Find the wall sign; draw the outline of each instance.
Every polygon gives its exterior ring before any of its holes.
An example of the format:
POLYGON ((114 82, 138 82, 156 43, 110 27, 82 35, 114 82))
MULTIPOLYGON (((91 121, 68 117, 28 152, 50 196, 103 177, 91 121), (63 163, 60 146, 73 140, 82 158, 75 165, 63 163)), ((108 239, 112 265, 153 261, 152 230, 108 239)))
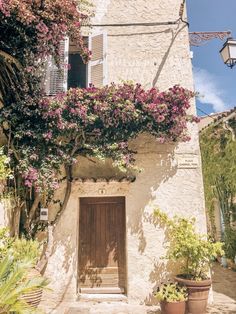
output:
POLYGON ((178 163, 178 168, 181 169, 195 169, 199 167, 199 157, 196 155, 180 155, 177 157, 178 163))

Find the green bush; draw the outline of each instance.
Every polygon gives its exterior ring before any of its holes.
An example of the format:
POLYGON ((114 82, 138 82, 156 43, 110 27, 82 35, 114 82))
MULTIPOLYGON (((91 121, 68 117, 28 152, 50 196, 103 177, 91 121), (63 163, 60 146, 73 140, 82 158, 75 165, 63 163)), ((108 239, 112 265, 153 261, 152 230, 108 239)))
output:
POLYGON ((188 297, 187 290, 187 288, 182 286, 178 285, 178 283, 166 283, 168 284, 163 284, 157 291, 154 295, 157 299, 159 302, 164 301, 169 302, 173 302, 186 301, 188 297))
POLYGON ((23 238, 20 239, 17 239, 13 242, 12 247, 14 259, 16 262, 27 261, 25 262, 30 261, 33 265, 34 266, 36 265, 40 255, 40 246, 38 241, 32 240, 27 240, 23 238))
POLYGON ((233 261, 234 261, 236 254, 236 231, 229 227, 226 227, 224 233, 224 243, 223 247, 225 252, 225 256, 233 261))
POLYGON ((9 231, 8 228, 4 227, 5 228, 0 228, 0 259, 1 261, 4 257, 5 258, 12 246, 14 241, 14 238, 10 237, 9 231))
POLYGON ((182 274, 185 278, 196 280, 202 280, 208 278, 210 263, 219 255, 223 255, 224 253, 222 246, 223 244, 219 242, 214 243, 208 239, 206 235, 202 235, 196 232, 195 227, 195 218, 189 219, 176 216, 171 220, 165 213, 163 213, 159 210, 155 210, 154 214, 159 220, 166 228, 167 233, 169 242, 168 247, 166 258, 180 262, 182 274))
POLYGON ((40 245, 38 241, 34 240, 26 240, 25 238, 21 238, 17 239, 10 237, 8 228, 0 228, 0 261, 4 258, 10 253, 14 259, 15 264, 16 263, 23 262, 29 262, 34 266, 35 266, 40 256, 40 245))

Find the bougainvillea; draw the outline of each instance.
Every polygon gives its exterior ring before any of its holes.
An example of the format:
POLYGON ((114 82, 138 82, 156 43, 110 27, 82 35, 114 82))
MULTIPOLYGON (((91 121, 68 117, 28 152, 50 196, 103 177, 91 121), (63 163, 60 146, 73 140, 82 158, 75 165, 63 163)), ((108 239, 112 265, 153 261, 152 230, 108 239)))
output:
POLYGON ((2 110, 2 122, 8 123, 14 135, 12 140, 15 148, 22 148, 18 157, 18 167, 24 180, 24 184, 29 187, 35 186, 38 191, 57 188, 57 174, 62 164, 72 164, 79 155, 84 155, 102 158, 112 158, 116 166, 122 169, 134 166, 134 153, 128 148, 128 141, 136 137, 140 134, 146 132, 152 135, 161 143, 165 142, 188 141, 190 138, 187 132, 187 122, 196 121, 196 117, 188 116, 186 111, 190 107, 189 100, 194 94, 178 85, 165 92, 160 92, 155 88, 145 91, 141 85, 128 84, 118 85, 112 85, 100 89, 93 87, 85 89, 71 89, 66 94, 62 94, 55 97, 42 99, 39 104, 15 105, 2 110))
POLYGON ((78 8, 82 6, 85 0, 37 0, 1 0, 0 5, 0 21, 1 43, 1 49, 11 55, 14 55, 21 62, 23 66, 29 66, 49 55, 59 58, 60 41, 64 39, 65 35, 70 36, 81 47, 81 51, 88 50, 83 44, 83 39, 80 30, 81 23, 82 25, 87 17, 84 13, 80 12, 78 8))
POLYGON ((61 63, 60 57, 62 53, 60 46, 61 42, 65 37, 69 37, 76 43, 85 62, 89 60, 90 54, 88 48, 84 45, 81 33, 81 26, 89 17, 81 11, 87 11, 87 0, 57 0, 53 1, 49 0, 0 0, 0 31, 1 35, 0 46, 0 63, 3 71, 0 72, 0 99, 6 107, 10 103, 24 99, 26 94, 28 98, 41 97, 42 91, 42 87, 41 83, 43 79, 45 67, 45 63, 51 55, 58 66, 62 67, 67 65, 61 63))

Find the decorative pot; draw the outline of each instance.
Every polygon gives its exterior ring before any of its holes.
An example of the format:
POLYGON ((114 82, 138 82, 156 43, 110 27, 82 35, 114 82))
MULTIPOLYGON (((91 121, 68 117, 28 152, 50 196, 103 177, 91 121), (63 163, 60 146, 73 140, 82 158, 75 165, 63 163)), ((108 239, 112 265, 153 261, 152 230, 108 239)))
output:
MULTIPOLYGON (((43 289, 42 288, 39 288, 35 289, 22 295, 21 298, 22 299, 31 307, 33 308, 37 308, 41 300, 42 296, 43 289)), ((34 268, 32 268, 27 275, 27 279, 37 278, 38 277, 42 277, 42 276, 38 270, 34 268)))
POLYGON ((212 280, 210 279, 199 281, 185 279, 177 276, 175 279, 180 285, 185 286, 187 287, 188 295, 188 301, 186 302, 187 314, 205 314, 207 309, 208 300, 209 292, 212 282, 212 280))
POLYGON ((186 303, 185 301, 174 302, 170 302, 162 301, 160 302, 161 310, 161 314, 183 314, 185 313, 186 303))

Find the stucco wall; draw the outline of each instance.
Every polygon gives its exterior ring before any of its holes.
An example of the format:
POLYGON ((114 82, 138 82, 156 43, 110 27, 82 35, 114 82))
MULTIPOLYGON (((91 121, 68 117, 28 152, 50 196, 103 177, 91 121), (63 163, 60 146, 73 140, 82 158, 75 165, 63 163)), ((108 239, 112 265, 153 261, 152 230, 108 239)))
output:
MULTIPOLYGON (((99 189, 104 188, 107 196, 117 195, 126 197, 127 227, 127 239, 128 301, 132 303, 152 303, 152 292, 159 282, 167 278, 168 274, 173 275, 173 265, 167 265, 159 258, 165 254, 163 244, 165 240, 164 232, 153 220, 152 213, 155 206, 160 208, 171 215, 178 213, 187 216, 195 216, 199 230, 205 233, 206 227, 201 166, 194 169, 177 169, 177 158, 179 154, 194 154, 200 159, 198 140, 198 130, 197 126, 188 127, 192 137, 191 142, 174 145, 160 145, 151 137, 143 135, 131 143, 132 147, 138 151, 136 158, 138 167, 143 168, 142 172, 138 174, 134 183, 74 183, 71 196, 66 210, 60 220, 53 234, 52 251, 45 274, 51 278, 53 290, 50 298, 52 307, 56 307, 60 314, 60 301, 75 301, 77 297, 76 279, 77 275, 77 265, 79 196, 99 196, 99 189)), ((188 41, 188 30, 184 23, 175 26, 131 27, 108 27, 108 81, 131 80, 142 83, 145 87, 158 86, 161 90, 179 84, 192 90, 193 86, 191 64, 188 41)), ((94 23, 164 22, 177 20, 181 0, 154 1, 148 0, 97 0, 98 13, 94 23)), ((91 173, 89 161, 83 161, 83 173, 91 173)), ((195 107, 193 102, 190 112, 195 112, 195 107)), ((57 195, 64 189, 62 186, 57 195)))

